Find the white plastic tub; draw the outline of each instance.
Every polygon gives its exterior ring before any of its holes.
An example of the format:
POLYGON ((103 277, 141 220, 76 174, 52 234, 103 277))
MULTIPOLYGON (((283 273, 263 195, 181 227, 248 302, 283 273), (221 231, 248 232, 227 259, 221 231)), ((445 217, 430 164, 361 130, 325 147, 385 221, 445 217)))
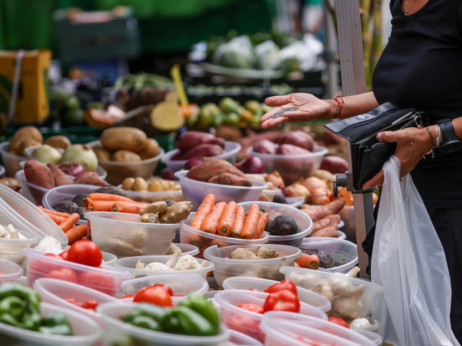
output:
MULTIPOLYGON (((168 152, 166 152, 161 161, 174 173, 178 171, 183 169, 188 161, 189 160, 172 160, 171 158, 179 152, 178 148, 173 150, 168 152)), ((236 142, 226 141, 225 144, 224 153, 212 157, 217 158, 229 161, 234 164, 236 155, 242 148, 240 144, 236 142)))
POLYGON ((17 263, 1 258, 0 259, 0 283, 14 281, 22 276, 23 272, 22 267, 17 264, 17 263))
POLYGON ((199 254, 199 248, 196 246, 191 244, 177 243, 172 243, 181 249, 183 255, 188 255, 195 256, 195 255, 199 254))
POLYGON ((113 265, 117 259, 117 256, 111 253, 103 251, 100 252, 102 252, 103 260, 103 264, 106 265, 113 265))

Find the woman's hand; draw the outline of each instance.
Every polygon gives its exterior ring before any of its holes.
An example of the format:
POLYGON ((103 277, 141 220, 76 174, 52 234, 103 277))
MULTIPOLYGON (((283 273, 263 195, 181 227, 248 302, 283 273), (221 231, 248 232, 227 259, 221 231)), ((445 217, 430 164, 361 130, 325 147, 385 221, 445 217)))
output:
POLYGON ((332 106, 326 101, 320 99, 310 94, 304 93, 294 93, 289 95, 268 97, 265 102, 268 106, 277 107, 262 116, 261 123, 262 128, 266 128, 280 125, 289 122, 306 121, 327 119, 331 117, 332 106), (273 118, 274 115, 289 107, 293 109, 293 110, 285 112, 280 116, 273 118))
MULTIPOLYGON (((417 164, 422 158, 432 147, 432 141, 426 129, 424 128, 416 128, 412 127, 396 131, 385 131, 377 134, 377 140, 385 142, 396 142, 397 146, 395 154, 399 159, 401 163, 400 176, 401 178, 413 170, 417 164)), ((377 185, 382 186, 384 178, 383 170, 382 170, 363 185, 363 189, 367 189, 377 185)), ((434 135, 436 132, 434 128, 429 128, 429 129, 434 135)))

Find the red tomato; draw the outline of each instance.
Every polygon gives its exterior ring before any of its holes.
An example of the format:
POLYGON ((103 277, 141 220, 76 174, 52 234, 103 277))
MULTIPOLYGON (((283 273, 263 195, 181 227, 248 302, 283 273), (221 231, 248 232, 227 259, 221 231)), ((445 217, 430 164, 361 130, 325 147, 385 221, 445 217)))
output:
POLYGON ((129 295, 125 295, 119 298, 120 299, 134 298, 134 295, 132 294, 127 294, 129 295))
POLYGON ((78 240, 70 247, 67 260, 77 263, 97 267, 101 265, 102 259, 102 254, 100 250, 95 243, 88 240, 78 240))
POLYGON ((73 298, 66 298, 65 300, 70 303, 82 308, 84 307, 81 302, 76 300, 73 298))
POLYGON ((63 259, 65 260, 69 260, 68 259, 69 250, 64 250, 66 251, 61 252, 59 256, 63 259))
POLYGON ((269 293, 273 293, 285 290, 288 290, 292 292, 296 295, 297 295, 297 288, 293 282, 287 280, 283 280, 283 281, 274 284, 268 287, 264 290, 264 292, 269 293))
POLYGON ((77 276, 74 270, 67 268, 63 267, 59 269, 55 269, 49 272, 45 277, 47 278, 51 278, 56 279, 77 283, 77 276))
POLYGON ((78 280, 81 285, 92 288, 112 296, 114 296, 117 294, 118 288, 116 287, 114 279, 110 275, 109 273, 105 273, 101 270, 92 270, 94 271, 83 272, 80 274, 78 280))
POLYGON ((172 302, 171 297, 167 291, 162 288, 158 287, 145 287, 136 293, 133 302, 145 302, 161 306, 168 307, 172 307, 172 302))
POLYGON ((63 258, 59 256, 61 255, 57 255, 52 253, 46 253, 45 256, 57 259, 61 259, 60 260, 63 258))
POLYGON ((92 299, 88 300, 84 303, 83 307, 86 309, 92 310, 96 311, 96 309, 98 306, 98 302, 95 300, 90 300, 92 299))
POLYGON ((150 287, 158 287, 164 289, 170 296, 174 296, 174 292, 173 291, 169 286, 161 284, 155 284, 150 287))
POLYGON ((229 328, 242 333, 250 336, 262 342, 263 342, 265 338, 265 334, 260 330, 259 325, 260 324, 258 320, 249 316, 238 314, 233 314, 225 320, 225 323, 229 328))
POLYGON ((50 271, 62 268, 62 264, 54 260, 58 259, 62 261, 61 257, 57 255, 49 253, 48 253, 43 256, 53 259, 49 261, 45 260, 32 260, 29 266, 29 270, 30 274, 34 274, 38 277, 45 275, 50 271))
POLYGON ((344 327, 349 328, 350 328, 347 322, 341 318, 335 317, 330 317, 329 316, 328 321, 344 327))
POLYGON ((240 304, 236 306, 243 309, 244 309, 248 311, 254 312, 258 313, 263 314, 263 311, 264 312, 262 307, 256 304, 252 303, 248 303, 244 304, 240 304))

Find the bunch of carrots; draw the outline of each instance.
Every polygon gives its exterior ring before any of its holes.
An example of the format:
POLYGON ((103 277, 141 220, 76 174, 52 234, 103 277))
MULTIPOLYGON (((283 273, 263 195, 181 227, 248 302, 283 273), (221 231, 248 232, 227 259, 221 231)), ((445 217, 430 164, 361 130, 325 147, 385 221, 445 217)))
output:
POLYGON ((68 244, 71 244, 78 240, 85 238, 87 236, 88 226, 85 224, 76 225, 76 222, 80 220, 80 215, 76 213, 70 214, 47 209, 41 206, 37 207, 54 221, 66 235, 68 240, 68 244))
POLYGON ((209 193, 202 202, 190 223, 191 227, 210 233, 225 236, 247 239, 259 239, 264 230, 269 217, 269 213, 261 213, 259 206, 256 203, 251 205, 246 216, 243 206, 237 206, 236 202, 232 201, 228 203, 222 202, 215 203, 215 195, 209 193))
POLYGON ((126 213, 130 213, 139 214, 141 210, 150 203, 137 202, 125 197, 118 195, 103 193, 91 193, 84 200, 84 207, 89 211, 121 212, 126 213))

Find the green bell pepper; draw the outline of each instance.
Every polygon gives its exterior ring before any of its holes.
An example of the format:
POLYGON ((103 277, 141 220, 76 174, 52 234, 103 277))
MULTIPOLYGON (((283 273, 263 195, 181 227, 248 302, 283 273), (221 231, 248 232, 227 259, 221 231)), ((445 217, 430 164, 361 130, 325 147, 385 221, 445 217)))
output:
POLYGON ((195 311, 185 306, 179 306, 168 310, 161 323, 163 330, 172 333, 199 336, 209 336, 216 335, 216 329, 206 318, 195 311))
POLYGON ((129 323, 135 326, 151 330, 160 331, 162 330, 158 322, 152 318, 151 317, 143 316, 140 315, 133 318, 129 323))
POLYGON ((0 285, 0 322, 12 325, 20 328, 34 330, 38 330, 40 323, 40 297, 37 292, 30 288, 21 285, 17 283, 8 282, 0 285))
POLYGON ((53 312, 41 318, 39 330, 43 334, 64 335, 74 335, 72 327, 69 322, 66 315, 61 312, 53 312))
POLYGON ((142 316, 148 317, 153 319, 154 321, 159 322, 162 318, 164 315, 166 310, 165 309, 153 304, 145 303, 141 303, 143 304, 138 304, 131 312, 123 317, 123 321, 126 322, 130 323, 135 317, 142 316))
POLYGON ((207 298, 197 293, 194 293, 189 295, 187 299, 183 301, 178 305, 182 306, 187 307, 192 310, 206 318, 211 324, 214 329, 214 335, 218 333, 220 326, 220 317, 218 312, 214 306, 211 302, 209 302, 207 298))

